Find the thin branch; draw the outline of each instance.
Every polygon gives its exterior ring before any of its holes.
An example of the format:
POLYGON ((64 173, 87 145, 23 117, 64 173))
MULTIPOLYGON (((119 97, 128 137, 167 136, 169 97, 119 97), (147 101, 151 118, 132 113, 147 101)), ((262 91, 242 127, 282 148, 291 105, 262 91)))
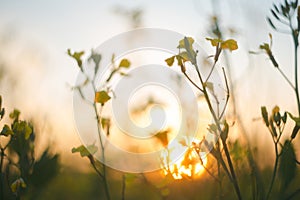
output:
POLYGON ((294 90, 295 90, 295 86, 293 84, 281 69, 282 68, 277 67, 278 70, 284 78, 292 88, 294 90))
POLYGON ((185 73, 187 72, 183 72, 183 73, 188 80, 199 90, 202 92, 203 92, 203 88, 202 90, 190 77, 185 73))
MULTIPOLYGON (((231 176, 228 176, 232 178, 232 182, 235 189, 235 191, 238 197, 238 199, 242 199, 241 193, 240 190, 235 173, 235 172, 232 161, 231 160, 230 154, 225 140, 221 140, 225 153, 231 176)), ((194 65, 198 75, 200 82, 203 87, 203 93, 210 111, 215 122, 217 126, 219 133, 223 132, 222 131, 220 124, 220 122, 211 104, 211 102, 207 91, 205 86, 204 88, 204 83, 197 64, 196 62, 194 65)))
POLYGON ((276 157, 275 159, 275 163, 274 165, 272 177, 268 192, 266 198, 266 200, 268 200, 270 196, 274 183, 277 171, 279 158, 278 151, 278 147, 276 141, 274 145, 276 157))
POLYGON ((92 165, 97 174, 104 180, 104 176, 103 175, 95 165, 96 164, 91 162, 92 165))
POLYGON ((217 62, 215 60, 214 63, 205 81, 206 83, 208 81, 211 76, 212 72, 213 72, 217 62))
POLYGON ((292 20, 290 15, 288 15, 289 23, 290 30, 292 35, 294 46, 294 66, 295 86, 294 90, 296 97, 298 109, 298 115, 300 115, 300 101, 298 85, 298 47, 299 43, 298 38, 298 33, 296 34, 293 28, 292 24, 292 20))
POLYGON ((79 87, 75 89, 79 90, 78 91, 82 100, 86 103, 91 106, 93 106, 93 102, 89 101, 83 94, 82 89, 81 91, 81 87, 79 87))
POLYGON ((4 162, 4 158, 5 154, 4 155, 4 150, 2 147, 0 150, 0 189, 1 195, 0 193, 1 197, 0 195, 1 199, 5 200, 4 199, 4 177, 2 173, 2 170, 4 162))
MULTIPOLYGON (((102 155, 102 163, 106 163, 105 162, 105 158, 104 145, 101 134, 101 126, 100 128, 101 122, 101 116, 103 108, 103 105, 100 106, 100 111, 98 115, 96 103, 93 103, 94 110, 96 115, 97 125, 97 129, 100 142, 101 149, 102 155)), ((106 196, 108 200, 111 200, 110 195, 108 183, 106 175, 106 168, 105 164, 103 164, 103 178, 105 190, 106 196)), ((96 92, 96 88, 93 82, 93 87, 95 92, 96 92)))
POLYGON ((228 82, 224 67, 222 69, 224 77, 226 88, 227 92, 225 104, 223 109, 219 117, 219 120, 223 117, 229 101, 230 95, 229 85, 228 82))
POLYGON ((215 179, 215 181, 220 182, 220 179, 218 178, 205 166, 201 157, 200 154, 197 153, 199 157, 200 162, 202 166, 205 170, 211 177, 215 179))
POLYGON ((122 191, 121 195, 122 195, 121 199, 124 200, 125 200, 125 196, 126 184, 126 179, 125 174, 123 174, 122 179, 122 191))

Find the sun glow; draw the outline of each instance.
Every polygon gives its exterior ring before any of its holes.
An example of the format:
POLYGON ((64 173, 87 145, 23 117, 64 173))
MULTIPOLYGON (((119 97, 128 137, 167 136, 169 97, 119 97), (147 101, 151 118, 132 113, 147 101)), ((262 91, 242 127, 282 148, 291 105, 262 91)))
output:
MULTIPOLYGON (((162 154, 162 161, 163 173, 166 175, 171 174, 174 179, 192 178, 196 178, 200 176, 205 170, 205 166, 207 165, 207 158, 204 152, 197 153, 193 145, 186 145, 188 144, 185 139, 184 142, 175 142, 171 143, 168 147, 162 154)), ((194 139, 193 143, 198 145, 199 141, 195 140, 194 139)))

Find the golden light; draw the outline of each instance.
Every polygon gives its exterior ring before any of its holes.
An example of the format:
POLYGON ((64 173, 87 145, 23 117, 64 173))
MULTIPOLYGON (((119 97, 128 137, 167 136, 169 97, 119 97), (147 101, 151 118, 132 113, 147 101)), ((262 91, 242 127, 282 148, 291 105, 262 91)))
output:
MULTIPOLYGON (((204 152, 197 153, 195 149, 192 145, 188 145, 188 141, 185 140, 180 142, 173 142, 163 151, 162 156, 162 161, 163 173, 166 175, 171 174, 174 179, 191 178, 197 178, 205 171, 205 167, 207 163, 207 158, 204 152)), ((194 139, 194 143, 198 144, 199 140, 194 139)))

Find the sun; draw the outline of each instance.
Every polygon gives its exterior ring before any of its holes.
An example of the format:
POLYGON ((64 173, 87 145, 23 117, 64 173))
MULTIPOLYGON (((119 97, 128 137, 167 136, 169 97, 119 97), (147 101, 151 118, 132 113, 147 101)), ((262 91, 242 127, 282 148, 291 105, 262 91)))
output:
MULTIPOLYGON (((166 175, 171 174, 174 179, 192 178, 196 178, 200 176, 205 170, 205 166, 207 165, 207 158, 204 152, 197 153, 195 149, 192 145, 188 145, 187 139, 185 137, 184 141, 179 142, 174 140, 163 152, 161 156, 162 160, 162 164, 163 172, 166 175)), ((195 139, 194 138, 193 143, 199 143, 199 140, 195 139)))

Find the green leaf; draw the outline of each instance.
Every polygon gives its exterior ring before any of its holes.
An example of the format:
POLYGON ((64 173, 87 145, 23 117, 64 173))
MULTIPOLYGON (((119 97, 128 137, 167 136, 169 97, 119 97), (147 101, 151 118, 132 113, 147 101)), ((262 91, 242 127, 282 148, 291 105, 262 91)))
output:
POLYGON ((264 121, 267 127, 269 126, 268 114, 267 110, 265 106, 262 106, 261 109, 261 113, 264 121))
POLYGON ((168 136, 169 130, 164 130, 166 131, 159 131, 159 132, 155 134, 155 137, 159 139, 159 140, 165 148, 167 146, 169 141, 168 140, 168 136))
POLYGON ((171 57, 166 59, 165 61, 167 64, 167 65, 171 67, 173 65, 175 58, 175 56, 173 56, 171 57))
POLYGON ((101 124, 103 129, 106 129, 106 135, 109 136, 110 134, 110 129, 111 123, 110 122, 110 118, 101 118, 101 124))
POLYGON ((4 125, 4 126, 0 134, 0 135, 7 136, 15 134, 13 132, 8 125, 4 125))
POLYGON ((17 134, 24 138, 26 140, 28 140, 33 132, 33 130, 30 124, 25 121, 15 121, 12 126, 12 131, 15 133, 13 134, 17 134))
POLYGON ((281 120, 281 116, 279 110, 277 111, 279 112, 273 112, 273 119, 278 127, 279 125, 280 127, 281 120))
POLYGON ((186 48, 190 48, 194 42, 194 39, 191 37, 183 37, 185 38, 179 41, 179 45, 176 47, 180 49, 186 48), (186 46, 186 43, 190 44, 186 46), (185 41, 186 39, 187 41, 188 42, 185 41))
POLYGON ((92 49, 92 53, 88 60, 88 61, 92 60, 95 64, 95 67, 94 74, 97 74, 99 68, 100 62, 102 58, 101 54, 95 53, 92 49))
POLYGON ((291 139, 294 139, 298 133, 300 129, 300 126, 298 126, 297 123, 293 129, 291 136, 291 139))
POLYGON ((295 163, 296 157, 293 145, 292 144, 289 140, 286 140, 281 151, 281 155, 279 159, 279 161, 278 174, 281 185, 281 191, 285 191, 288 186, 294 178, 296 173, 296 161, 295 163))
POLYGON ((206 40, 210 41, 212 46, 214 47, 219 46, 217 45, 223 41, 220 39, 218 39, 206 38, 206 40))
POLYGON ((5 113, 5 109, 3 108, 2 107, 2 97, 0 94, 0 120, 3 118, 5 113))
POLYGON ((14 109, 13 112, 12 111, 9 115, 10 118, 16 121, 20 120, 19 119, 20 111, 18 109, 14 109))
POLYGON ((24 128, 25 138, 26 140, 29 139, 29 138, 32 133, 32 128, 27 124, 24 128))
POLYGON ((84 55, 84 51, 76 52, 72 53, 70 49, 67 50, 68 55, 76 60, 77 64, 81 71, 82 71, 82 61, 81 57, 84 55))
POLYGON ((296 124, 296 125, 300 126, 300 118, 298 117, 294 117, 291 113, 287 112, 289 116, 296 124))
POLYGON ((280 108, 278 106, 274 106, 274 108, 272 110, 272 115, 274 115, 280 112, 280 108))
POLYGON ((95 100, 93 100, 97 103, 101 103, 102 105, 104 104, 111 99, 111 98, 106 91, 103 90, 95 93, 95 100))
POLYGON ((280 19, 277 14, 276 14, 274 10, 271 9, 271 12, 274 17, 278 20, 280 20, 280 19))
MULTIPOLYGON (((185 71, 184 66, 182 64, 182 60, 183 62, 188 61, 192 62, 192 64, 195 64, 196 62, 196 53, 193 48, 194 39, 191 37, 184 37, 184 39, 180 40, 178 45, 177 48, 181 49, 185 49, 186 51, 187 52, 177 55, 176 54, 177 61, 178 59, 178 64, 181 68, 182 71, 185 71), (179 65, 179 61, 181 62, 179 65)), ((172 60, 169 60, 170 64, 172 60)))
POLYGON ((269 50, 270 52, 270 47, 268 43, 263 43, 263 44, 259 46, 259 48, 268 52, 269 50))
POLYGON ((183 73, 187 70, 186 69, 183 63, 184 61, 182 57, 178 55, 176 55, 176 59, 178 64, 181 68, 181 70, 183 73))
POLYGON ((124 68, 129 68, 131 63, 130 62, 128 59, 122 59, 119 65, 119 68, 123 67, 124 68))
POLYGON ((216 134, 217 132, 217 125, 215 124, 209 124, 208 127, 208 131, 213 134, 216 134))
POLYGON ((186 50, 188 59, 192 64, 196 64, 196 53, 193 48, 192 43, 193 45, 194 40, 191 38, 184 37, 184 47, 186 50))
POLYGON ((2 108, 0 112, 0 118, 2 119, 4 117, 5 113, 5 108, 2 108))
POLYGON ((11 185, 10 187, 13 193, 17 193, 18 192, 20 188, 26 188, 26 184, 22 178, 18 178, 20 179, 15 180, 11 185))
POLYGON ((223 42, 221 42, 221 48, 223 49, 227 49, 231 51, 233 51, 239 48, 238 47, 238 46, 236 41, 232 39, 229 39, 223 42))
POLYGON ((278 12, 279 14, 279 10, 277 6, 273 3, 273 6, 277 13, 278 12))
POLYGON ((3 108, 2 107, 2 97, 0 94, 0 121, 2 119, 5 113, 5 109, 3 108))
POLYGON ((72 148, 72 153, 74 153, 79 152, 81 156, 82 157, 83 157, 95 154, 97 152, 98 148, 94 145, 90 145, 86 147, 83 145, 80 146, 76 148, 72 148))
POLYGON ((298 0, 294 1, 296 2, 291 2, 291 5, 293 9, 296 9, 298 5, 298 0))
POLYGON ((286 123, 287 119, 287 112, 284 112, 284 116, 283 114, 282 119, 283 123, 286 123))
POLYGON ((287 17, 287 9, 282 5, 280 6, 282 14, 287 17))
POLYGON ((92 49, 92 54, 91 55, 88 59, 88 61, 92 61, 91 60, 93 61, 95 65, 99 65, 102 57, 101 54, 99 54, 95 53, 92 49))
POLYGON ((271 27, 275 30, 277 30, 277 29, 270 18, 268 17, 267 16, 267 20, 271 27))
POLYGON ((273 136, 277 137, 278 134, 277 133, 276 128, 275 128, 273 119, 270 119, 270 123, 272 134, 273 136))
POLYGON ((224 122, 224 127, 221 133, 221 139, 224 141, 226 141, 227 137, 228 139, 229 126, 226 120, 224 122))
POLYGON ((110 122, 110 119, 108 118, 101 118, 101 122, 102 128, 106 128, 110 122))
POLYGON ((181 52, 177 55, 180 56, 182 58, 183 62, 187 61, 191 61, 191 59, 190 59, 188 54, 185 50, 184 52, 181 52))

